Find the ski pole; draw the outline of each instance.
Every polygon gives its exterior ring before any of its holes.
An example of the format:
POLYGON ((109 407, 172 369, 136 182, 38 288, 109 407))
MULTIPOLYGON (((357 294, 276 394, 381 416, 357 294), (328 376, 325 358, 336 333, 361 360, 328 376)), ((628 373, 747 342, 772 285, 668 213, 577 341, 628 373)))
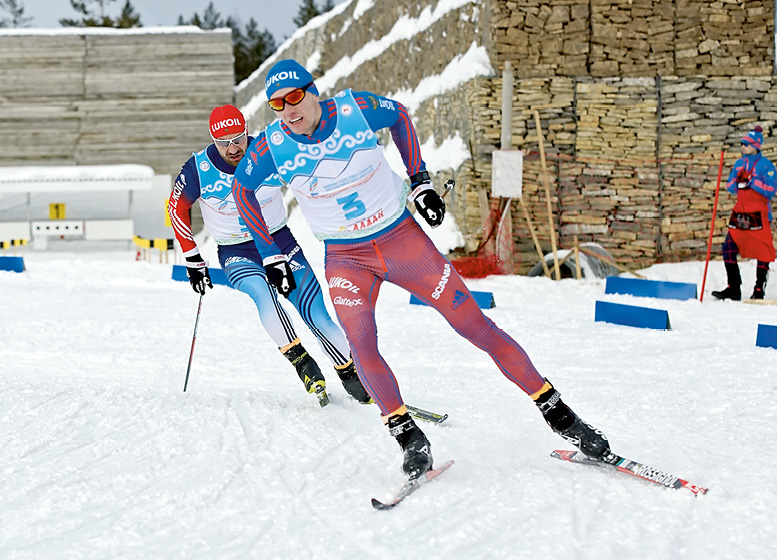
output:
POLYGON ((190 372, 191 368, 194 349, 195 345, 198 326, 202 302, 203 293, 200 293, 199 301, 196 318, 194 327, 193 336, 189 358, 188 363, 186 374, 185 383, 183 388, 183 392, 186 392, 190 372))
POLYGON ((450 191, 452 191, 455 186, 455 181, 452 179, 448 179, 450 180, 447 180, 444 186, 444 190, 441 196, 442 200, 443 199, 447 196, 450 191))
POLYGON ((712 242, 715 226, 719 193, 721 181, 724 158, 724 149, 721 150, 715 195, 712 213, 712 217, 709 237, 707 247, 705 265, 701 290, 700 299, 701 304, 703 301, 704 292, 707 274, 711 251, 712 242))

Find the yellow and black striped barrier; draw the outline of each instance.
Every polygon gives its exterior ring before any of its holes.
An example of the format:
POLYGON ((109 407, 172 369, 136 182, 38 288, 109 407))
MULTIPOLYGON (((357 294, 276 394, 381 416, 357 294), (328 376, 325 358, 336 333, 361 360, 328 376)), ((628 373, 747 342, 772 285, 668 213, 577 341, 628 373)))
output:
POLYGON ((4 249, 2 250, 25 245, 29 244, 27 239, 13 239, 6 241, 0 241, 0 249, 4 249))
POLYGON ((142 248, 148 249, 150 248, 157 249, 162 251, 171 250, 174 248, 174 240, 164 238, 146 239, 134 235, 133 240, 135 244, 142 248))
POLYGON ((168 263, 168 251, 174 250, 174 239, 159 238, 151 239, 146 239, 139 236, 134 236, 133 241, 140 249, 136 256, 136 260, 150 260, 150 250, 155 249, 160 251, 159 256, 159 261, 161 264, 164 255, 164 262, 168 263))
MULTIPOLYGON (((24 272, 26 268, 24 262, 23 257, 17 256, 8 256, 0 255, 0 271, 24 272)), ((28 244, 28 240, 22 239, 13 239, 15 240, 0 241, 0 248, 4 251, 12 247, 16 247, 28 244)))

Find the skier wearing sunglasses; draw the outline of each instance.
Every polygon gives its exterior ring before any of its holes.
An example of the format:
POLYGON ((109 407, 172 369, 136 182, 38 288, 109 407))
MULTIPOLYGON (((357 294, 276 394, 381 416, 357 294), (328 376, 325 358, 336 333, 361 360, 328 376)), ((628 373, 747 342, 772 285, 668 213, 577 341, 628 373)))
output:
MULTIPOLYGON (((610 451, 606 436, 580 419, 560 398, 553 386, 539 374, 523 349, 483 314, 470 292, 449 261, 442 256, 405 206, 410 201, 429 226, 440 226, 446 213, 444 201, 432 186, 420 152, 418 138, 406 108, 398 101, 365 91, 344 90, 330 99, 321 100, 311 74, 295 60, 282 60, 269 69, 265 84, 268 103, 279 118, 259 134, 235 172, 233 190, 240 215, 249 227, 266 266, 276 269, 275 283, 279 290, 293 290, 291 283, 282 286, 280 279, 290 277, 290 269, 270 233, 265 216, 253 193, 269 177, 277 176, 294 194, 314 234, 326 244, 325 270, 332 302, 349 341, 360 379, 380 408, 384 422, 404 453, 403 470, 412 480, 424 474, 433 464, 429 441, 408 414, 395 377, 378 351, 375 306, 381 284, 386 281, 400 286, 440 312, 458 333, 489 354, 503 374, 534 400, 550 428, 592 457, 603 457, 610 451), (375 132, 388 128, 405 164, 410 187, 391 170, 375 132)), ((431 352, 428 339, 419 345, 431 352)))
MULTIPOLYGON (((277 299, 277 294, 268 279, 250 232, 239 217, 231 189, 233 172, 243 158, 253 137, 248 136, 244 116, 235 106, 225 105, 214 109, 210 115, 209 128, 213 143, 187 160, 175 182, 168 209, 175 235, 185 256, 188 276, 195 293, 204 294, 206 286, 212 288, 208 265, 202 257, 192 232, 189 210, 196 200, 200 202, 205 228, 218 245, 218 259, 232 286, 251 297, 257 307, 262 325, 283 354, 294 366, 307 391, 316 394, 322 407, 328 403, 325 379, 319 367, 300 342, 290 318, 277 299)), ((286 224, 286 210, 278 189, 261 190, 259 202, 275 242, 294 269, 291 281, 299 287, 293 295, 286 295, 317 339, 320 346, 334 366, 347 392, 360 403, 372 402, 358 379, 345 337, 326 310, 321 288, 299 245, 286 224)))

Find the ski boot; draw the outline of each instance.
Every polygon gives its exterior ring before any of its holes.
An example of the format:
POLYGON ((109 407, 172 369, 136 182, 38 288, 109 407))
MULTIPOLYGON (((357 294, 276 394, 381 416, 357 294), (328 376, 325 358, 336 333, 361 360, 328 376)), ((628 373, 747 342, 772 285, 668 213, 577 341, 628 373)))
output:
POLYGON ((280 350, 296 369, 297 373, 304 385, 307 392, 316 396, 321 407, 323 407, 330 403, 326 390, 326 381, 317 364, 304 348, 297 338, 290 346, 280 350))
POLYGON ((712 294, 715 298, 723 300, 728 299, 736 301, 741 301, 741 289, 736 286, 729 286, 723 290, 717 291, 713 291, 712 294))
POLYGON ((713 297, 723 300, 728 299, 739 301, 741 300, 741 277, 738 265, 737 263, 725 263, 725 267, 727 274, 728 286, 724 290, 712 292, 713 297))
POLYGON ((346 365, 340 366, 335 366, 335 370, 340 378, 345 389, 351 397, 360 403, 365 404, 370 404, 374 402, 362 384, 357 373, 352 358, 346 365))
POLYGON ((387 423, 391 435, 396 439, 404 453, 403 471, 411 480, 416 479, 432 468, 433 461, 430 444, 424 433, 417 426, 403 405, 401 409, 405 411, 401 414, 396 414, 389 417, 387 423))
POLYGON ((768 268, 764 268, 758 267, 756 270, 756 281, 753 292, 750 299, 759 300, 763 300, 765 295, 765 289, 767 282, 768 268))
POLYGON ((534 401, 540 410, 546 422, 552 429, 556 433, 583 452, 587 456, 594 459, 602 459, 610 453, 610 448, 607 438, 603 433, 581 419, 561 400, 560 395, 547 380, 542 392, 534 401))

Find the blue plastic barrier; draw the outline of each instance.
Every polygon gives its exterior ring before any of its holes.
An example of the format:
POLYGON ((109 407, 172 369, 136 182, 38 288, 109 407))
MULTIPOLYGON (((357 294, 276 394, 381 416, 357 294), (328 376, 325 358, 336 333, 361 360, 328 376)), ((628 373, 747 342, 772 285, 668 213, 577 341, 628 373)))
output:
POLYGON ((25 267, 23 257, 13 256, 0 256, 0 271, 11 271, 20 273, 25 271, 25 267))
POLYGON ((756 346, 761 347, 777 349, 777 326, 759 324, 758 326, 756 342, 756 346))
POLYGON ((605 322, 622 325, 643 328, 649 328, 661 330, 671 330, 668 312, 663 310, 627 305, 601 301, 596 301, 595 310, 595 321, 605 322))
MULTIPOLYGON (((471 291, 471 293, 476 302, 481 309, 488 309, 493 308, 496 306, 494 297, 492 292, 487 292, 471 291)), ((458 292, 454 298, 454 306, 458 301, 460 305, 465 301, 463 292, 458 292)), ((411 295, 410 304, 419 305, 426 305, 425 303, 413 295, 411 295)))
POLYGON ((631 278, 625 278, 613 276, 606 277, 606 283, 605 294, 624 294, 642 297, 685 300, 697 298, 697 284, 660 281, 631 278))
MULTIPOLYGON (((214 285, 225 285, 229 287, 233 287, 230 283, 224 271, 220 268, 208 267, 211 280, 214 285)), ((182 265, 173 265, 172 279, 178 281, 183 281, 188 282, 188 277, 186 273, 186 267, 182 265)))

